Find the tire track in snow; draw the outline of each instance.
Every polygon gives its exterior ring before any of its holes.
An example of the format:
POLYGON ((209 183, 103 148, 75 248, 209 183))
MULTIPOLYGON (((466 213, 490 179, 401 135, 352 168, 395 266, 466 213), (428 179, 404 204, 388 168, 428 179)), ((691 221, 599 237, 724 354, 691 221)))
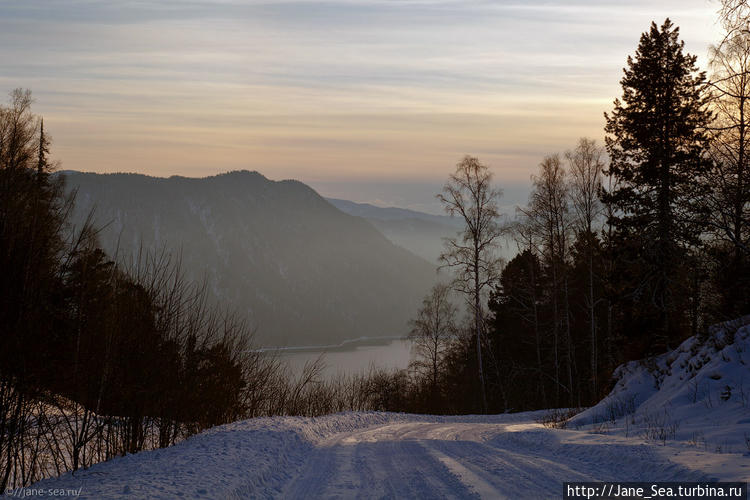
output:
POLYGON ((367 455, 364 451, 364 445, 361 443, 357 443, 355 450, 353 464, 354 468, 359 471, 360 483, 360 489, 357 494, 357 498, 360 499, 371 497, 373 493, 379 488, 379 482, 376 478, 368 462, 367 455))
POLYGON ((290 498, 317 498, 322 497, 325 489, 338 471, 336 454, 337 450, 332 447, 324 445, 316 449, 304 466, 300 474, 286 489, 284 496, 290 498))
MULTIPOLYGON (((563 481, 581 481, 594 480, 591 476, 584 474, 565 465, 536 457, 532 457, 516 452, 496 448, 472 441, 433 441, 432 445, 438 452, 442 453, 475 475, 482 481, 491 485, 502 496, 510 498, 549 498, 558 496, 561 492, 560 488, 563 481)), ((482 497, 492 497, 483 493, 482 497)))
POLYGON ((397 439, 389 443, 391 449, 388 457, 382 457, 387 466, 388 475, 394 485, 406 486, 405 491, 400 491, 395 498, 478 498, 471 486, 466 484, 442 461, 427 450, 421 441, 397 439))
POLYGON ((395 424, 339 436, 321 445, 311 456, 301 469, 300 474, 283 492, 283 498, 380 498, 389 499, 412 498, 478 498, 470 485, 464 484, 450 469, 418 440, 403 437, 408 433, 414 431, 423 424, 395 424))

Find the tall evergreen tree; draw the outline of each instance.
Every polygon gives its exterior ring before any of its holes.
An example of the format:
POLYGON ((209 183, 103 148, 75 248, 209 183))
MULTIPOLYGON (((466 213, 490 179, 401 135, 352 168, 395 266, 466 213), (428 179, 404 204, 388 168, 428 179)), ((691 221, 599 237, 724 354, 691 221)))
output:
POLYGON ((554 367, 549 355, 551 348, 549 339, 545 336, 541 326, 548 305, 545 300, 542 264, 538 256, 526 248, 507 263, 501 274, 499 281, 491 295, 488 306, 493 316, 491 324, 490 344, 501 367, 501 379, 497 382, 505 386, 509 406, 517 410, 544 408, 548 407, 547 394, 549 381, 554 380, 554 367))
POLYGON ((629 56, 621 83, 623 91, 622 100, 615 99, 613 112, 606 115, 606 145, 611 160, 609 172, 617 181, 617 188, 604 193, 603 200, 615 207, 613 224, 620 240, 636 241, 636 254, 629 257, 641 270, 629 290, 632 297, 651 306, 653 313, 646 351, 657 352, 684 334, 673 314, 679 307, 677 276, 681 273, 677 263, 684 260, 691 245, 697 242, 698 231, 691 204, 707 163, 705 156, 708 141, 704 130, 711 118, 701 93, 705 82, 705 73, 698 72, 695 56, 683 52, 684 44, 679 38, 679 29, 667 18, 660 28, 653 22, 650 30, 642 35, 634 57, 629 56))

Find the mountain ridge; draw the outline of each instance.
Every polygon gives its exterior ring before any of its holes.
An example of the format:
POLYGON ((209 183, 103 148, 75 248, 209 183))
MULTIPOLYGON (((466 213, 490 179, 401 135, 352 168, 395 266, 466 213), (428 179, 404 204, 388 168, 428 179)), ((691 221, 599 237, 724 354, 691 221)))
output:
POLYGON ((333 198, 325 199, 340 210, 350 215, 364 218, 391 241, 397 245, 437 265, 444 250, 443 239, 454 237, 463 229, 464 223, 462 218, 445 215, 437 215, 406 209, 394 207, 379 207, 371 204, 333 198))
POLYGON ((341 212, 304 183, 294 180, 271 181, 259 173, 243 170, 202 178, 176 176, 161 178, 138 174, 101 174, 64 171, 68 189, 78 192, 73 222, 80 225, 91 210, 95 209, 95 224, 103 228, 100 235, 103 248, 112 253, 131 254, 141 247, 152 252, 165 248, 181 254, 186 277, 192 280, 206 279, 212 300, 249 317, 258 326, 258 340, 265 344, 277 346, 337 341, 364 336, 404 335, 408 330, 408 322, 435 278, 435 268, 425 260, 394 244, 364 220, 341 212))

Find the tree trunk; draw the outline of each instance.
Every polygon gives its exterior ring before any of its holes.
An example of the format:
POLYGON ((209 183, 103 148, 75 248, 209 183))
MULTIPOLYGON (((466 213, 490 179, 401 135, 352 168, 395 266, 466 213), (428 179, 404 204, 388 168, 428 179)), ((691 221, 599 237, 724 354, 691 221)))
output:
MULTIPOLYGON (((593 398, 598 398, 598 354, 596 334, 595 311, 593 276, 593 256, 592 245, 589 243, 588 253, 589 287, 589 295, 588 299, 590 328, 591 354, 591 378, 592 382, 593 398)), ((592 233, 589 228, 589 235, 592 233)))
POLYGON ((540 378, 540 387, 541 389, 543 406, 547 408, 547 399, 544 379, 541 377, 543 373, 541 350, 541 339, 539 326, 538 309, 536 290, 536 276, 534 272, 533 262, 530 266, 530 271, 533 309, 534 329, 536 348, 537 367, 540 378))
POLYGON ((474 280, 475 289, 474 293, 475 311, 475 325, 477 350, 478 373, 480 384, 482 413, 487 414, 487 403, 483 367, 481 347, 481 316, 480 283, 479 268, 480 262, 478 246, 475 241, 474 268, 474 280))

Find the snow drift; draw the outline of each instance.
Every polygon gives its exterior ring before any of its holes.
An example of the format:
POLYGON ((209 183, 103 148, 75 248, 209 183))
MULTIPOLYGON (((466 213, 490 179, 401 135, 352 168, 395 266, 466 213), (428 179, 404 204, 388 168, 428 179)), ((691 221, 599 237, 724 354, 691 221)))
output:
POLYGON ((611 393, 596 405, 568 420, 568 427, 583 428, 600 432, 618 432, 664 443, 670 440, 682 441, 699 448, 728 453, 748 453, 750 449, 750 315, 713 326, 705 336, 691 337, 671 352, 645 360, 630 362, 619 367, 613 375, 617 381, 611 393))

